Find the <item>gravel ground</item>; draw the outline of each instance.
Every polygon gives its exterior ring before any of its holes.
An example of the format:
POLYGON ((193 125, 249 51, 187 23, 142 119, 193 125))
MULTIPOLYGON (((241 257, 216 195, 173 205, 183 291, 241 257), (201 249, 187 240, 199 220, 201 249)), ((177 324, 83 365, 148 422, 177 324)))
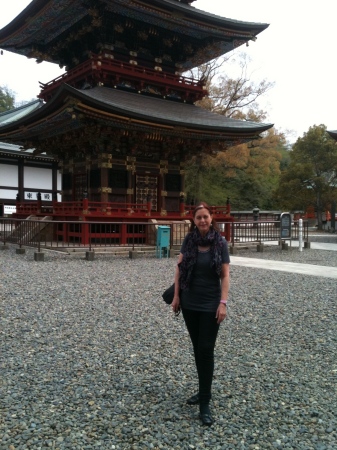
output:
MULTIPOLYGON (((32 249, 20 256, 12 249, 0 251, 0 327, 1 343, 0 450, 39 449, 179 449, 260 449, 337 450, 337 321, 336 280, 232 265, 229 317, 221 326, 217 345, 212 407, 215 423, 211 428, 203 427, 198 417, 198 407, 185 405, 186 398, 195 392, 197 383, 189 339, 181 315, 176 319, 159 295, 173 280, 175 259, 157 259, 151 256, 132 259, 103 255, 92 261, 77 257, 46 253, 45 262, 34 262, 32 249)), ((280 259, 318 264, 336 265, 337 252, 310 250, 299 252, 268 248, 262 253, 243 251, 238 256, 280 259)))

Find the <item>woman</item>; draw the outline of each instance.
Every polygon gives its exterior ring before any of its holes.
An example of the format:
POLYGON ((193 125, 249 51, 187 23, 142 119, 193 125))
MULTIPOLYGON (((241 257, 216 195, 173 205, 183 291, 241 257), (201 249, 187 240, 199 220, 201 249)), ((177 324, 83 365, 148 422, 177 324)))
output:
POLYGON ((175 291, 172 306, 174 312, 181 310, 192 342, 199 383, 199 391, 186 401, 189 405, 199 404, 200 410, 200 417, 204 425, 212 425, 213 421, 209 406, 214 367, 214 349, 220 323, 225 319, 229 286, 229 257, 227 243, 220 233, 217 225, 211 213, 210 207, 205 203, 201 203, 193 210, 193 221, 190 228, 190 232, 186 236, 182 245, 175 274, 175 291))

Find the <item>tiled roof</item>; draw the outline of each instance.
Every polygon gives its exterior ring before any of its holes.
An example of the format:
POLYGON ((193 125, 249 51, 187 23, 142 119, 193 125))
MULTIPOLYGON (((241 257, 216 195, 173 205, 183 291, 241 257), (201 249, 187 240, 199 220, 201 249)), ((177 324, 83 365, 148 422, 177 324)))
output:
POLYGON ((218 131, 234 130, 251 131, 261 132, 272 127, 272 124, 264 124, 246 121, 231 119, 219 114, 213 113, 195 105, 178 102, 115 89, 100 87, 81 91, 70 88, 71 90, 76 91, 82 97, 90 99, 106 109, 107 108, 124 115, 127 114, 135 118, 142 118, 153 122, 200 129, 218 131))
POLYGON ((25 104, 19 107, 0 113, 0 127, 17 121, 22 118, 23 118, 32 112, 38 109, 43 105, 43 101, 41 100, 35 100, 33 101, 25 104))
POLYGON ((21 147, 21 146, 9 143, 3 142, 0 141, 0 157, 2 156, 16 158, 35 159, 52 161, 56 160, 54 158, 45 154, 33 155, 34 149, 28 149, 23 151, 21 147))
MULTIPOLYGON (((124 17, 131 17, 141 22, 151 24, 170 33, 179 34, 187 43, 190 38, 198 40, 199 45, 198 49, 205 48, 206 55, 198 54, 198 60, 202 57, 207 61, 230 51, 251 39, 255 40, 256 36, 267 28, 269 24, 235 20, 208 13, 196 8, 191 5, 173 0, 144 0, 140 2, 134 2, 130 0, 108 0, 104 2, 106 12, 124 17), (214 47, 211 54, 210 47, 214 47)), ((0 31, 0 47, 6 50, 29 57, 60 63, 60 54, 50 51, 57 41, 63 41, 65 34, 87 17, 89 8, 86 2, 79 0, 63 0, 59 2, 48 0, 33 0, 17 17, 0 31)), ((184 59, 179 58, 180 63, 186 68, 193 67, 192 61, 188 62, 186 53, 184 59)))
POLYGON ((80 101, 83 109, 99 111, 103 114, 111 114, 126 121, 131 120, 142 121, 150 126, 166 126, 188 130, 220 135, 224 138, 227 133, 241 137, 257 135, 274 126, 272 125, 232 119, 206 110, 195 105, 134 93, 112 88, 100 87, 84 90, 79 90, 63 84, 53 98, 41 107, 30 112, 32 105, 29 104, 25 115, 24 108, 20 108, 20 114, 16 114, 13 109, 11 120, 0 123, 0 133, 5 141, 5 133, 12 132, 17 128, 19 132, 23 126, 31 126, 40 121, 45 123, 48 116, 54 116, 55 110, 59 112, 65 108, 64 103, 65 98, 72 99, 76 102, 80 101))

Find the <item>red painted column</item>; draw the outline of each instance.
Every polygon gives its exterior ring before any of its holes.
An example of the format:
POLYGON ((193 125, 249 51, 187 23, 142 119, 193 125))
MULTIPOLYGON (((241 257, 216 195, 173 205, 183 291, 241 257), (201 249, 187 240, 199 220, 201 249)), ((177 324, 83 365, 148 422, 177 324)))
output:
POLYGON ((83 222, 82 224, 81 222, 81 243, 84 245, 89 245, 90 238, 89 233, 89 227, 90 225, 83 222))

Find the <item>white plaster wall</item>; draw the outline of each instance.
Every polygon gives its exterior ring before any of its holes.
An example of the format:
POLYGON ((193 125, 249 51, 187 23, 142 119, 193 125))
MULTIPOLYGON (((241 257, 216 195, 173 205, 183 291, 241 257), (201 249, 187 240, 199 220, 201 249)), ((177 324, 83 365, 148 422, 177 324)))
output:
POLYGON ((48 190, 52 189, 52 170, 50 169, 39 168, 29 167, 24 167, 24 189, 38 189, 43 190, 48 189, 48 190))
MULTIPOLYGON (((57 175, 57 190, 61 190, 62 184, 62 174, 58 172, 57 175)), ((60 201, 59 199, 58 201, 60 201)))
POLYGON ((15 165, 4 164, 0 164, 0 185, 4 186, 13 187, 18 187, 18 167, 15 165))
POLYGON ((12 190, 0 189, 0 198, 9 199, 16 199, 17 192, 16 190, 12 190))

